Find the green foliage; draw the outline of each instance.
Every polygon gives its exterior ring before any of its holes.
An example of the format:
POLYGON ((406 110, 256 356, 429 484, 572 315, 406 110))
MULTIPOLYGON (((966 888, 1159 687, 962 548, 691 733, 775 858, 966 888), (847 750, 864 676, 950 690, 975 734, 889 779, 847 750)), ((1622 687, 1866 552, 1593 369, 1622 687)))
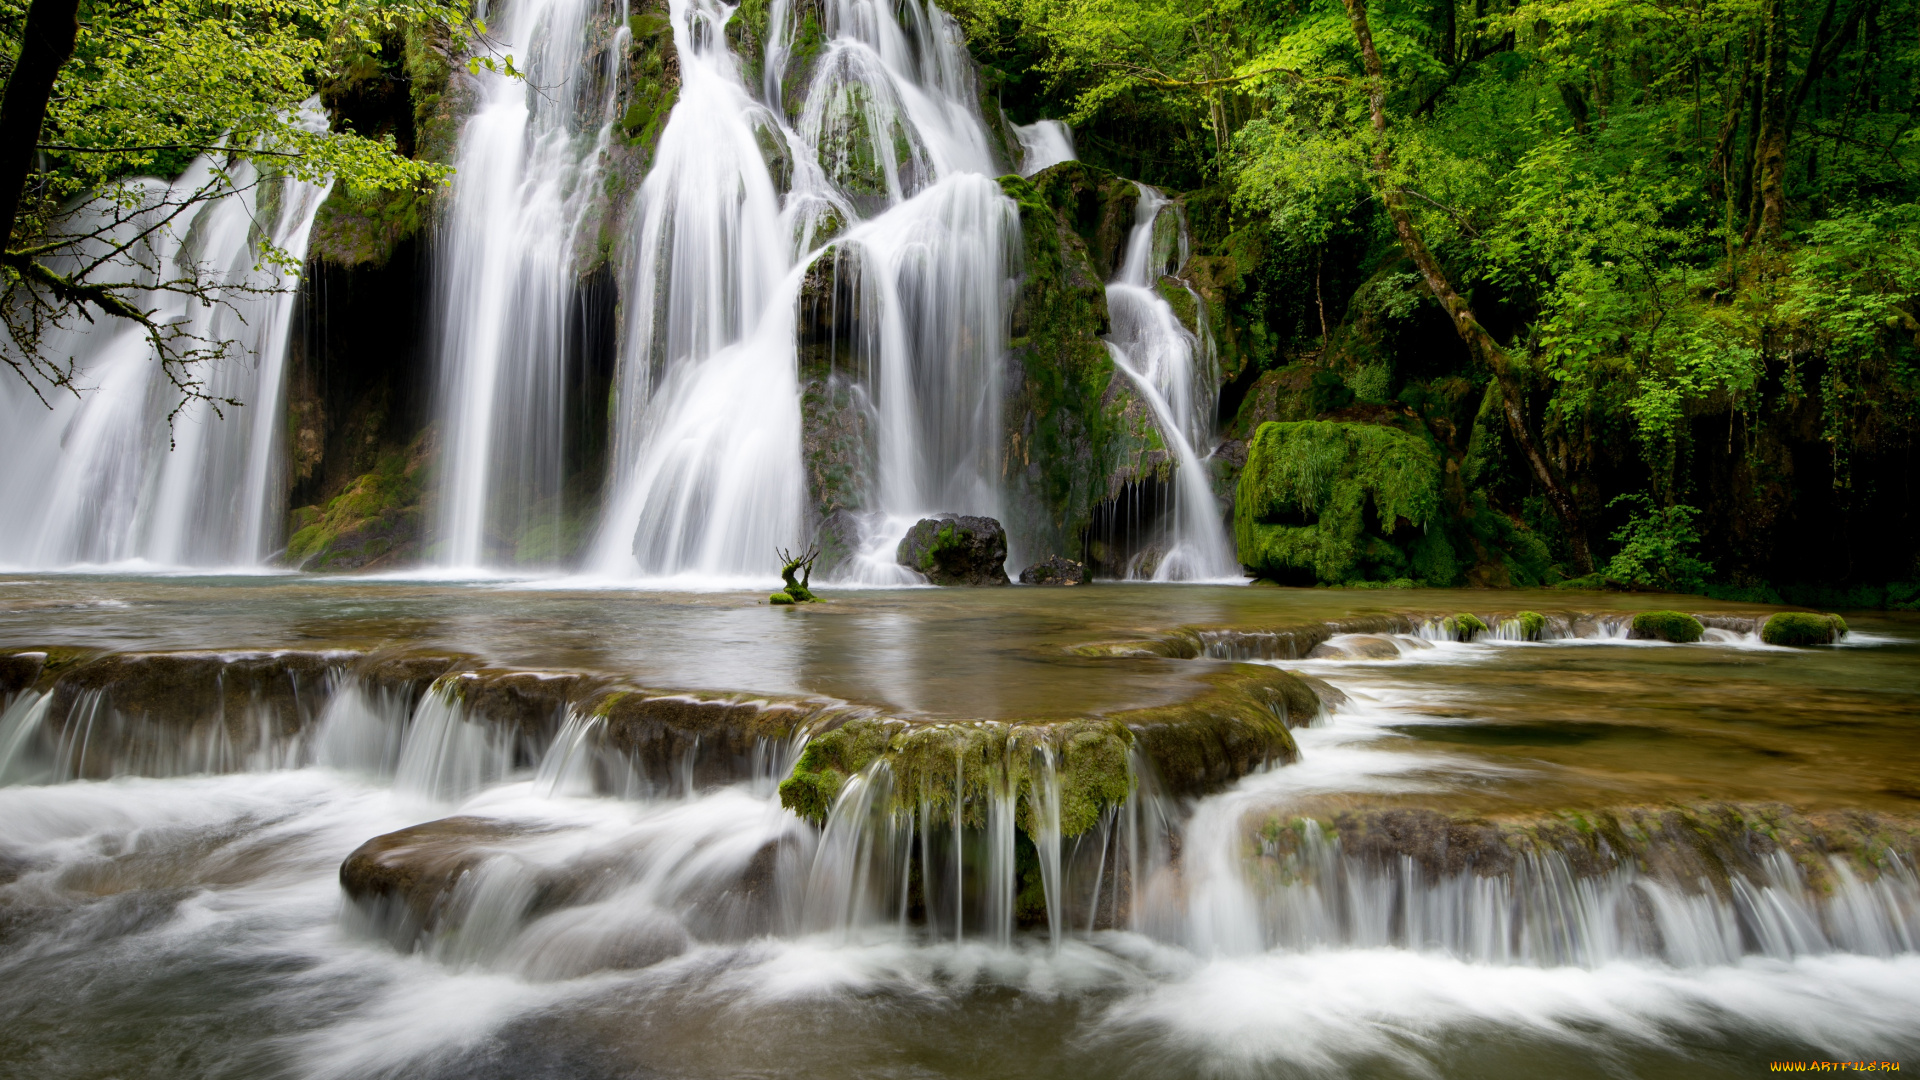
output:
POLYGON ((1644 495, 1627 495, 1614 499, 1614 505, 1626 504, 1640 507, 1628 524, 1615 532, 1611 538, 1621 546, 1604 571, 1605 578, 1630 587, 1678 592, 1702 592, 1714 567, 1692 553, 1700 541, 1693 522, 1699 511, 1687 505, 1657 507, 1644 495))
MULTIPOLYGON (((371 139, 346 131, 314 130, 300 118, 301 105, 321 82, 340 77, 383 36, 406 26, 430 24, 452 26, 454 51, 463 51, 470 33, 484 33, 484 26, 469 20, 466 5, 442 0, 144 0, 138 3, 108 1, 88 4, 73 58, 60 73, 42 141, 76 149, 49 149, 48 195, 58 198, 108 185, 221 142, 241 152, 269 154, 281 170, 305 180, 332 178, 363 190, 413 188, 443 180, 449 169, 397 155, 391 137, 371 139)), ((27 5, 11 0, 15 13, 27 5)))
POLYGON ((1763 626, 1761 637, 1765 643, 1778 646, 1801 647, 1832 644, 1847 631, 1846 623, 1836 615, 1801 612, 1780 612, 1771 616, 1763 626))
POLYGON ((1641 639, 1664 641, 1674 643, 1690 643, 1699 641, 1704 634, 1704 628, 1698 620, 1684 613, 1668 610, 1638 612, 1632 619, 1630 636, 1641 639))
POLYGON ((1439 461, 1431 446, 1399 430, 1375 425, 1311 421, 1263 424, 1249 446, 1247 463, 1241 474, 1235 508, 1235 534, 1242 563, 1275 580, 1305 580, 1331 584, 1353 580, 1388 580, 1408 576, 1405 546, 1414 549, 1416 567, 1424 579, 1450 585, 1453 577, 1452 552, 1438 533, 1417 533, 1432 521, 1439 507, 1439 461))
MULTIPOLYGON (((256 185, 263 204, 276 197, 284 180, 332 181, 353 193, 429 191, 451 173, 443 164, 402 156, 391 134, 373 137, 331 126, 307 104, 320 88, 349 83, 393 38, 429 25, 457 55, 486 32, 457 0, 95 0, 83 4, 74 51, 57 75, 38 140, 39 154, 16 213, 6 260, 0 260, 0 306, 5 312, 7 362, 38 394, 51 387, 78 391, 70 361, 41 350, 47 331, 105 314, 143 330, 181 399, 211 399, 196 368, 227 359, 232 342, 154 320, 137 280, 211 306, 228 300, 199 264, 159 267, 143 238, 160 229, 184 234, 201 204, 256 185), (139 178, 152 172, 171 178, 203 152, 216 162, 206 180, 160 193, 139 178), (136 213, 147 216, 138 230, 123 227, 136 213), (252 173, 235 167, 251 159, 252 173)), ((0 36, 9 52, 17 51, 28 2, 0 0, 0 36)), ((291 273, 299 267, 262 232, 253 237, 256 265, 291 273)), ((469 65, 513 69, 482 50, 469 65)))

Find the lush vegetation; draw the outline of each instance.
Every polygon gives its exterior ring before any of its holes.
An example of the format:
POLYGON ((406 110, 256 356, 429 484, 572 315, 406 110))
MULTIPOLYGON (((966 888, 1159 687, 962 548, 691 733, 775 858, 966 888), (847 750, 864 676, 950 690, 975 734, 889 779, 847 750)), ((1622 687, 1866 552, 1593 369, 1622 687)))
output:
MULTIPOLYGON (((8 231, 0 247, 0 305, 8 332, 1 356, 36 392, 77 389, 71 362, 40 347, 50 328, 103 317, 136 322, 146 331, 184 400, 201 395, 206 363, 224 356, 228 342, 201 339, 152 317, 149 298, 158 290, 218 304, 229 291, 189 258, 167 266, 151 240, 164 231, 184 236, 200 206, 241 189, 294 177, 309 181, 332 180, 359 191, 404 191, 430 187, 448 175, 445 166, 403 155, 391 136, 362 135, 313 107, 318 92, 349 77, 380 51, 382 40, 410 28, 434 27, 442 55, 462 56, 484 30, 457 0, 0 0, 0 59, 8 83, 0 117, 0 218, 8 231), (141 177, 178 178, 191 159, 211 153, 216 165, 203 180, 161 188, 141 177)), ((285 256, 263 238, 256 254, 263 264, 285 264, 285 256)), ((511 67, 511 58, 496 58, 483 46, 472 64, 511 67)))
MULTIPOLYGON (((955 6, 998 97, 1016 121, 1049 114, 1074 122, 1082 158, 1183 193, 1200 248, 1189 274, 1214 303, 1223 348, 1253 358, 1222 408, 1244 438, 1264 419, 1329 419, 1391 424, 1430 440, 1460 484, 1442 500, 1455 523, 1490 513, 1550 549, 1556 578, 1759 597, 1775 591, 1852 603, 1910 602, 1919 530, 1911 483, 1920 338, 1920 43, 1916 0, 1472 0, 963 0, 955 6), (1295 410, 1235 419, 1233 412, 1276 395, 1252 392, 1264 378, 1298 401, 1295 410)), ((1518 565, 1480 544, 1479 564, 1518 565)))

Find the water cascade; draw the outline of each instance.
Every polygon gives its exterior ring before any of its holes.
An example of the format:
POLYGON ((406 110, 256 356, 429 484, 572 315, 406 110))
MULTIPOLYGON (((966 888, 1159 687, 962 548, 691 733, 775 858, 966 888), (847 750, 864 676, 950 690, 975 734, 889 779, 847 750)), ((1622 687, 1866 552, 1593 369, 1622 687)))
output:
MULTIPOLYGON (((1112 327, 1108 345, 1116 367, 1132 381, 1148 408, 1174 462, 1172 503, 1163 550, 1149 575, 1156 581, 1239 579, 1239 568, 1211 488, 1210 473, 1195 447, 1210 446, 1213 427, 1215 377, 1205 340, 1184 328, 1159 289, 1169 270, 1185 262, 1187 242, 1183 220, 1158 190, 1138 184, 1136 218, 1123 259, 1106 292, 1112 327)), ((1196 309, 1205 311, 1195 294, 1196 309)))
POLYGON ((653 300, 630 304, 616 394, 614 449, 607 509, 588 563, 603 574, 735 578, 764 573, 769 550, 801 540, 808 531, 799 373, 802 361, 856 387, 863 450, 856 468, 872 482, 851 497, 870 523, 872 549, 885 550, 917 517, 937 511, 997 514, 998 364, 1004 339, 1009 264, 1017 242, 1015 211, 991 178, 996 170, 956 27, 935 7, 838 0, 822 8, 821 42, 809 66, 786 70, 804 21, 789 4, 770 8, 762 87, 749 87, 724 28, 737 11, 702 0, 675 0, 672 9, 683 87, 635 205, 625 295, 653 300), (828 298, 847 298, 822 355, 803 356, 796 313, 817 284, 828 298))
POLYGON ((1042 119, 1029 125, 1016 126, 1014 130, 1024 153, 1019 168, 1022 176, 1030 177, 1052 165, 1067 161, 1077 160, 1071 129, 1063 121, 1042 119))
POLYGON ((459 568, 555 561, 563 517, 562 494, 567 366, 573 343, 577 246, 596 201, 628 30, 617 31, 614 46, 595 59, 609 68, 598 82, 584 57, 589 19, 598 8, 581 0, 515 0, 496 26, 499 50, 513 55, 525 79, 487 70, 477 75, 479 104, 462 129, 452 190, 437 260, 443 470, 437 520, 433 526, 442 565, 459 568))
MULTIPOLYGON (((45 356, 73 360, 79 394, 51 391, 45 404, 11 375, 0 385, 0 499, 24 515, 0 536, 0 565, 38 568, 130 563, 170 567, 253 567, 280 546, 285 500, 283 406, 285 359, 295 296, 291 274, 263 260, 267 241, 298 263, 305 257, 313 220, 328 188, 259 172, 250 160, 228 168, 232 192, 192 208, 142 241, 127 279, 152 285, 193 275, 227 289, 211 307, 159 288, 132 298, 162 325, 179 325, 195 338, 231 343, 227 357, 186 374, 201 379, 208 399, 240 401, 241 407, 180 399, 142 326, 104 316, 73 320, 49 333, 40 348, 45 356)), ((202 155, 173 182, 135 181, 148 206, 114 231, 129 241, 209 184, 219 163, 202 155)), ((108 211, 82 208, 77 226, 84 231, 108 211)))

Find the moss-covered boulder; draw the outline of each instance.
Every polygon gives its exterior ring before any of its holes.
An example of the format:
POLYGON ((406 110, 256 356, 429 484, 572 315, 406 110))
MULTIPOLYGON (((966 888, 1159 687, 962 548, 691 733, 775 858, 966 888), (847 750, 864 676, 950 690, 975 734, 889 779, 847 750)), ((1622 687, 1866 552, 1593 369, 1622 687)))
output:
POLYGON ((1478 634, 1489 632, 1489 628, 1485 622, 1471 613, 1460 613, 1442 620, 1441 625, 1443 631, 1449 639, 1461 642, 1472 642, 1478 634))
POLYGON ((1669 610, 1638 612, 1633 618, 1628 637, 1637 640, 1657 640, 1675 643, 1690 643, 1699 641, 1704 634, 1704 628, 1700 621, 1685 613, 1669 610))
POLYGON ((1002 454, 1008 526, 1020 550, 1080 553, 1081 538, 1125 449, 1117 394, 1122 387, 1103 339, 1109 322, 1099 248, 1093 241, 1102 222, 1119 215, 1103 204, 1132 194, 1132 188, 1109 173, 1076 163, 1061 163, 1029 179, 1006 175, 999 183, 1017 207, 1022 239, 1019 284, 1012 312, 1002 454))
POLYGON ((1451 547, 1438 530, 1428 529, 1440 506, 1440 461, 1431 444, 1399 429, 1370 424, 1310 421, 1263 424, 1250 444, 1235 500, 1235 537, 1241 562, 1261 577, 1287 584, 1329 584, 1409 578, 1450 585, 1457 571, 1451 547))
POLYGON ((1005 531, 996 519, 969 515, 945 515, 918 521, 900 542, 896 554, 898 563, 924 575, 932 584, 950 586, 993 586, 1010 584, 1005 568, 1007 543, 1005 531))
POLYGON ((1771 616, 1764 625, 1761 632, 1762 641, 1771 645, 1794 647, 1806 647, 1832 644, 1848 631, 1846 624, 1838 615, 1803 612, 1780 612, 1771 616))
POLYGON ((293 509, 284 561, 290 566, 307 570, 361 570, 399 563, 418 555, 422 528, 422 506, 433 448, 430 436, 423 433, 406 452, 385 453, 374 470, 353 480, 342 492, 322 505, 293 509))

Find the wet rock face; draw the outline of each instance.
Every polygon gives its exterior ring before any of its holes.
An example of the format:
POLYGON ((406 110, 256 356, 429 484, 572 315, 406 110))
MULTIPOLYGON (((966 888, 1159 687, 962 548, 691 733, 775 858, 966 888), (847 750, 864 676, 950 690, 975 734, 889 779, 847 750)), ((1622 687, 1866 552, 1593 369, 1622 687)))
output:
POLYGON ((1088 579, 1086 567, 1078 562, 1054 555, 1023 570, 1018 577, 1021 584, 1032 585, 1072 586, 1086 584, 1088 579))
POLYGON ((431 927, 438 910, 455 883, 493 854, 501 843, 529 834, 528 827, 478 817, 455 817, 434 821, 375 837, 357 848, 341 865, 340 882, 347 895, 358 902, 394 904, 399 920, 413 930, 431 927))
POLYGON ((1006 534, 1000 522, 987 516, 943 515, 920 520, 900 542, 896 554, 899 563, 925 575, 932 584, 947 586, 994 586, 1010 584, 1004 566, 1007 554, 1006 534))

